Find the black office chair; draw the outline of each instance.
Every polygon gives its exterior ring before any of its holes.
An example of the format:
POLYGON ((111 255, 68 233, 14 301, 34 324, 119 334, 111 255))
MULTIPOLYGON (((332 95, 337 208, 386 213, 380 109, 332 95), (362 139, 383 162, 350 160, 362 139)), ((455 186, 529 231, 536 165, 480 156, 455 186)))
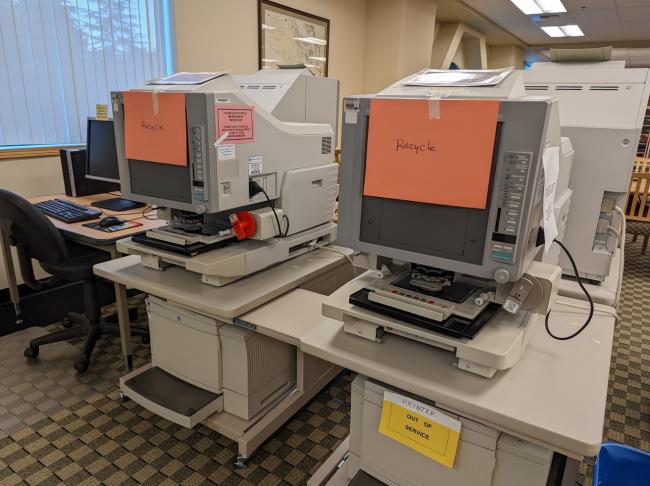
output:
MULTIPOLYGON (((99 319, 101 312, 97 294, 96 280, 93 271, 93 265, 108 260, 109 256, 106 252, 65 240, 52 222, 27 200, 11 192, 0 189, 0 228, 17 251, 22 278, 26 285, 35 290, 42 289, 50 279, 38 281, 35 277, 31 259, 37 260, 45 271, 62 280, 73 282, 82 281, 84 296, 84 315, 69 313, 68 320, 77 325, 31 340, 23 355, 30 359, 36 359, 41 345, 87 336, 82 356, 73 364, 78 372, 85 372, 89 366, 91 354, 98 339, 103 335, 119 336, 119 328, 117 324, 103 322, 99 319)), ((132 334, 148 339, 148 329, 132 328, 132 334)))

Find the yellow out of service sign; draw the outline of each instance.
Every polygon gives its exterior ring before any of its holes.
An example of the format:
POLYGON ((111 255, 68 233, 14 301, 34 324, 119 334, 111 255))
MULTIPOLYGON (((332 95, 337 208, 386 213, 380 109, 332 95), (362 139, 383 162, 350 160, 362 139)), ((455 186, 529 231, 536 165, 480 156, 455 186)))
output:
POLYGON ((388 391, 384 391, 384 395, 379 432, 451 469, 453 465, 457 451, 461 428, 460 422, 432 407, 416 400, 388 391))

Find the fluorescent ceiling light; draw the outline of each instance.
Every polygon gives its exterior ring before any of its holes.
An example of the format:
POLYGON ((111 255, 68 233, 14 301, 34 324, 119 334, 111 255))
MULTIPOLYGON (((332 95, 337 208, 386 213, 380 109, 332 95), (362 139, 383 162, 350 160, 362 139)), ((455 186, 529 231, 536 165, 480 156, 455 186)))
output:
POLYGON ((584 36, 584 34, 578 25, 572 24, 574 25, 556 26, 545 26, 541 27, 544 32, 551 37, 579 37, 584 36))
POLYGON ((275 59, 262 58, 262 61, 264 62, 271 63, 275 63, 279 61, 275 59))
POLYGON ((549 26, 547 27, 541 27, 544 32, 551 37, 564 37, 566 36, 562 30, 559 27, 555 26, 549 26))
POLYGON ((567 11, 561 0, 511 0, 511 2, 521 10, 524 14, 529 15, 548 13, 561 13, 567 11))
POLYGON ((566 36, 575 37, 585 36, 584 35, 584 34, 580 27, 578 25, 572 24, 574 25, 570 25, 560 26, 560 29, 564 32, 566 36))
POLYGON ((302 65, 306 66, 304 67, 311 68, 316 68, 319 67, 313 64, 310 64, 306 63, 302 65))
POLYGON ((263 23, 262 26, 262 30, 275 30, 276 28, 277 27, 270 26, 266 24, 263 23))
POLYGON ((561 0, 534 0, 541 8, 543 13, 563 13, 567 11, 561 0))
POLYGON ((319 45, 323 45, 323 46, 327 44, 327 41, 325 40, 313 37, 294 37, 293 40, 294 40, 311 44, 319 45))
POLYGON ((326 62, 326 57, 314 56, 309 56, 309 59, 318 60, 316 61, 326 62))

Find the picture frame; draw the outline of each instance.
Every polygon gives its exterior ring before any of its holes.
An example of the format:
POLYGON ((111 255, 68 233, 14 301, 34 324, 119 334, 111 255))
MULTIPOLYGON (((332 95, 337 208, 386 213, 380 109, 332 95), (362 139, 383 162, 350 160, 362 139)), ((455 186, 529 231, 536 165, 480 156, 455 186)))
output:
POLYGON ((259 50, 258 63, 259 69, 275 69, 292 66, 303 65, 311 71, 315 76, 328 77, 329 53, 329 42, 330 20, 268 0, 258 0, 258 30, 259 50))

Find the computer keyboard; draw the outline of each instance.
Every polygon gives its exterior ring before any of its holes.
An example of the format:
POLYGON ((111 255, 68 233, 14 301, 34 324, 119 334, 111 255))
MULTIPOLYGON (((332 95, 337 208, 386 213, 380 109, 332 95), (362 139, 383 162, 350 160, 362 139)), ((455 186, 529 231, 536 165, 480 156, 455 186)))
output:
POLYGON ((45 214, 51 217, 67 223, 72 223, 90 220, 98 218, 102 213, 97 210, 80 205, 64 199, 55 199, 34 203, 34 205, 45 214))

